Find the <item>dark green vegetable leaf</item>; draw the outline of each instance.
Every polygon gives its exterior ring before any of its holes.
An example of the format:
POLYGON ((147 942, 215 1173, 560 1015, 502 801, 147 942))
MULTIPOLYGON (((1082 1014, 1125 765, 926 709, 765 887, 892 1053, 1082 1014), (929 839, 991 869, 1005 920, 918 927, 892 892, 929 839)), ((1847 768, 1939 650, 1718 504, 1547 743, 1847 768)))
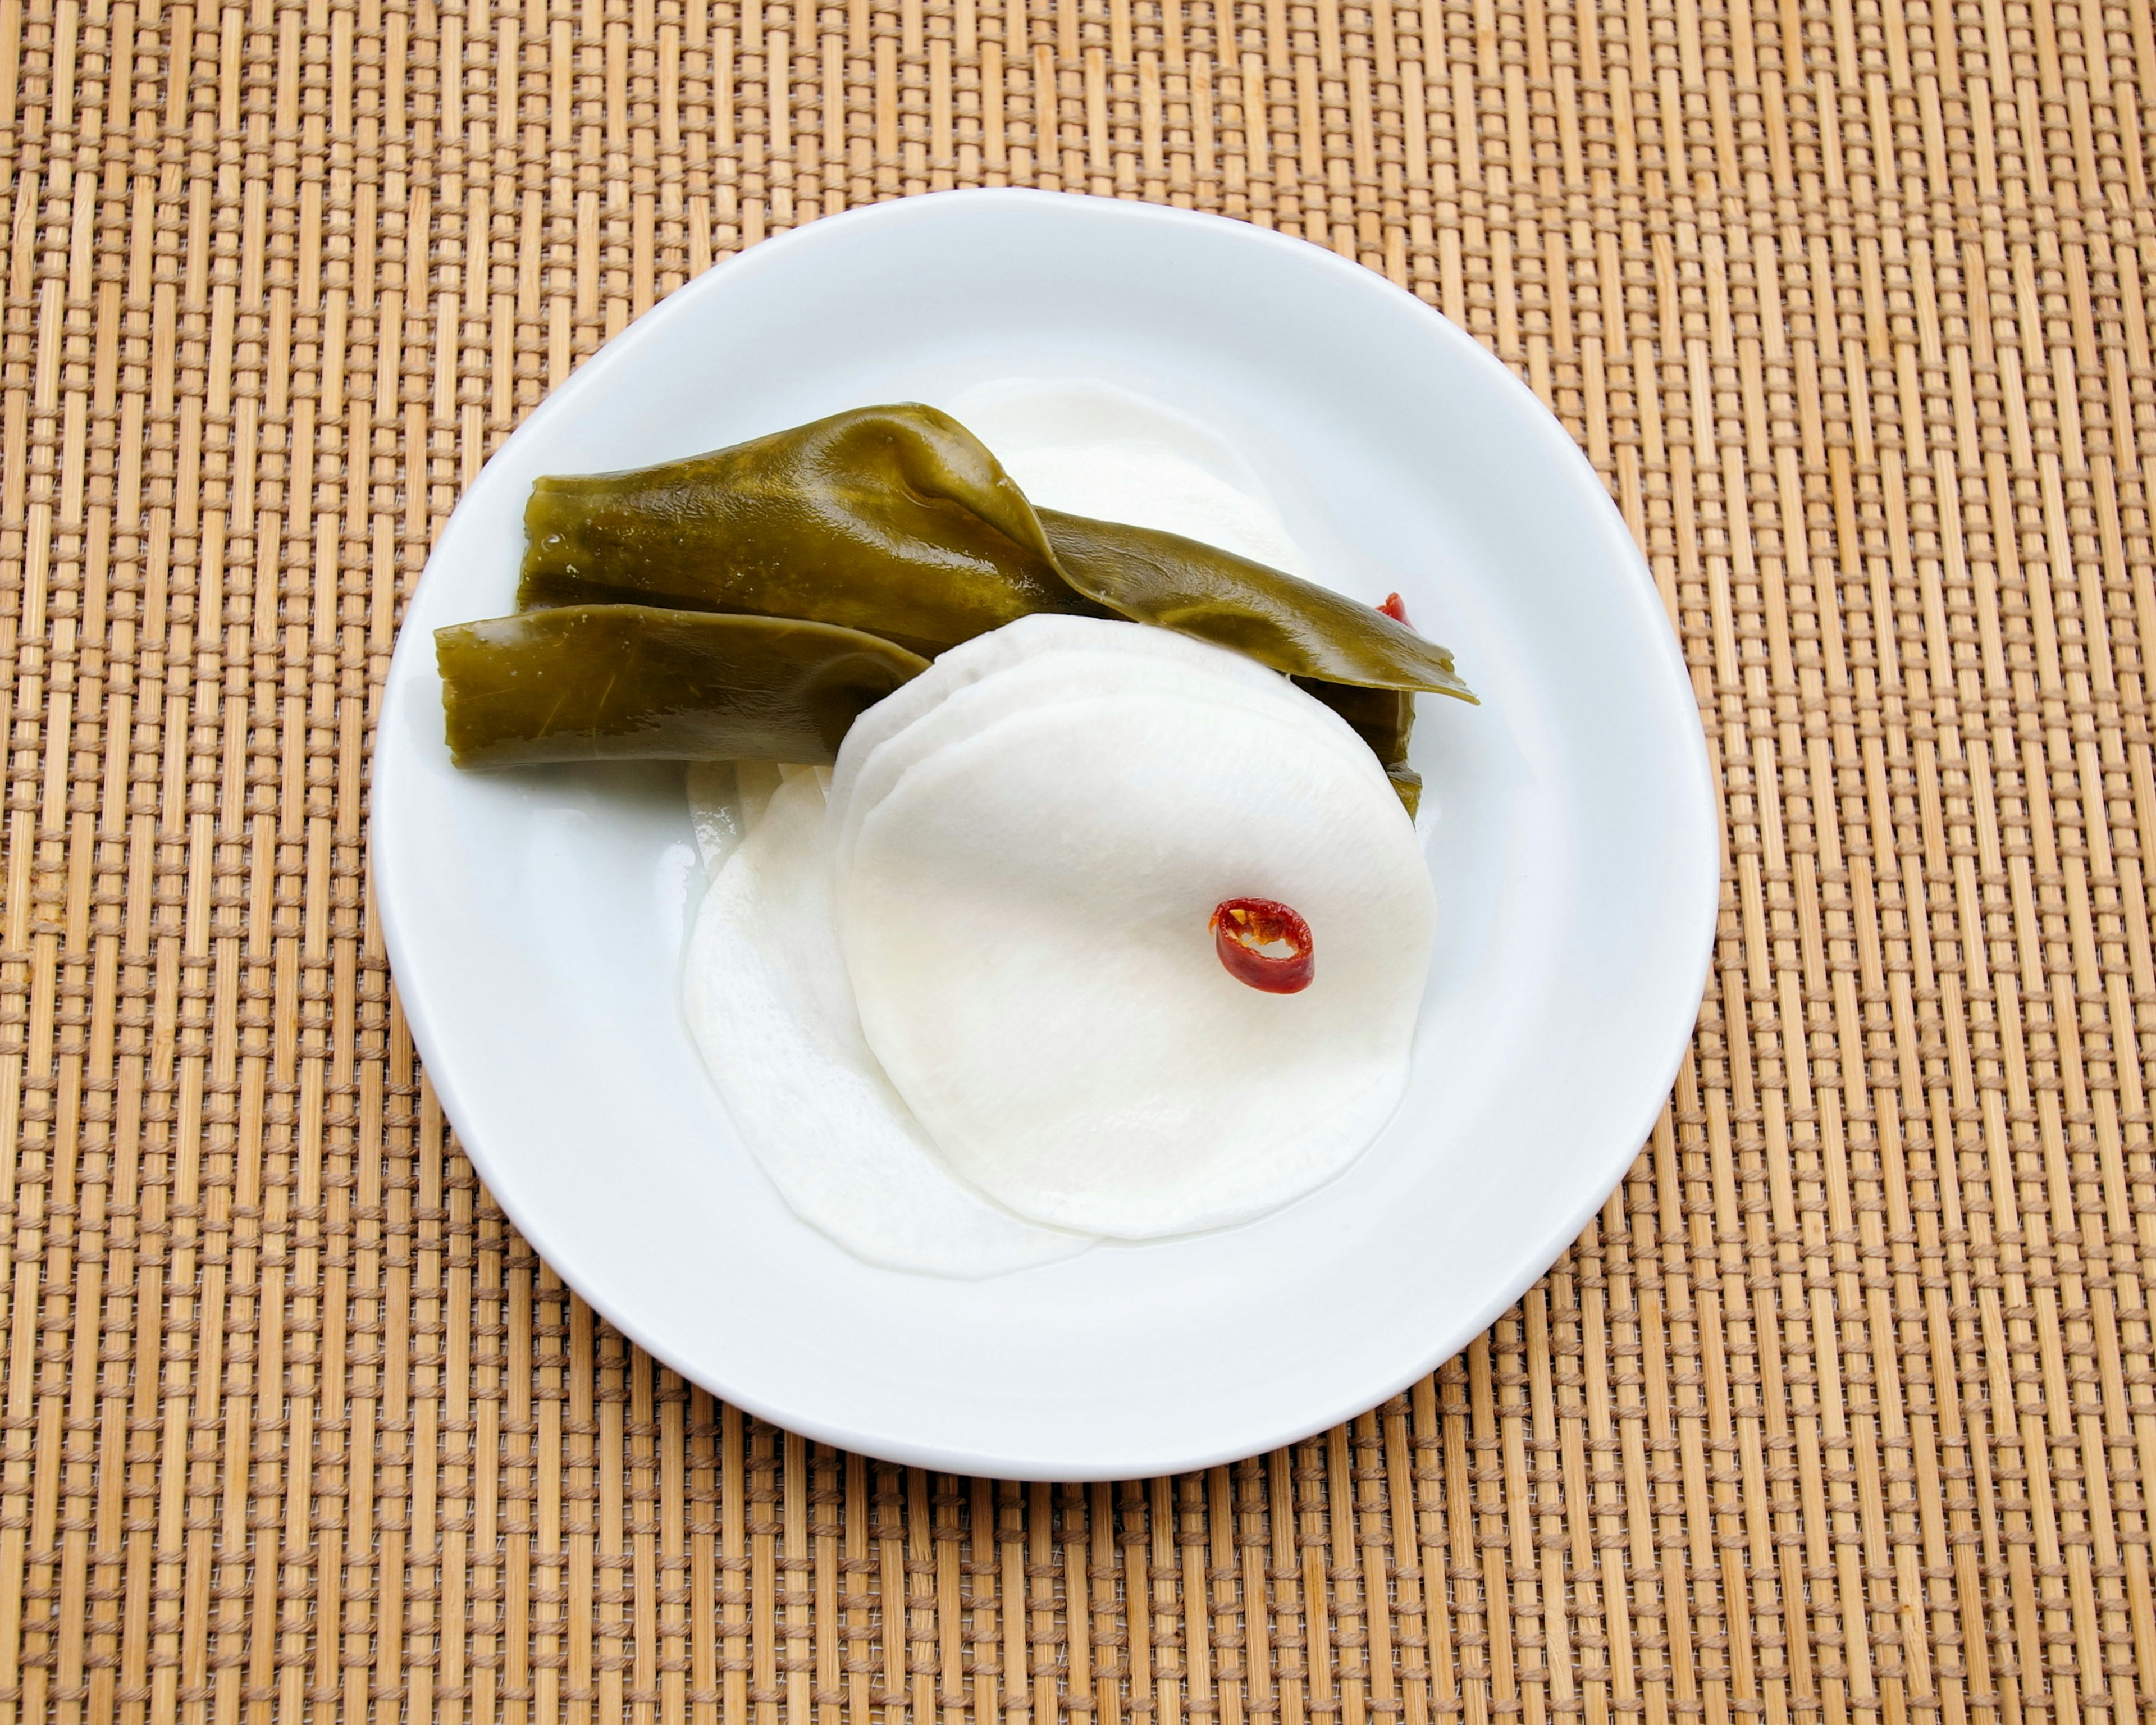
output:
POLYGON ((538 480, 526 513, 528 544, 518 603, 524 608, 613 602, 807 618, 868 631, 931 654, 1039 610, 1124 617, 1213 641, 1288 674, 1365 687, 1427 691, 1474 700, 1445 649, 1369 607, 1230 552, 1165 532, 1034 509, 986 448, 947 414, 917 403, 859 409, 707 454, 625 473, 538 480))
POLYGON ((933 653, 1039 610, 1108 614, 1062 580, 1030 505, 986 449, 952 418, 924 405, 861 408, 709 454, 631 471, 537 480, 526 511, 527 542, 519 608, 610 602, 804 618, 872 632, 933 653))
POLYGON ((925 659, 874 635, 820 623, 618 605, 562 607, 437 630, 449 744, 460 768, 607 758, 754 759, 798 763, 829 762, 858 714, 927 667, 925 659))
POLYGON ((1232 649, 1291 675, 1373 688, 1419 690, 1475 701, 1448 651, 1373 608, 1227 551, 1158 530, 1102 521, 1043 509, 1037 512, 1065 575, 1078 590, 1132 620, 1170 629, 1232 649))

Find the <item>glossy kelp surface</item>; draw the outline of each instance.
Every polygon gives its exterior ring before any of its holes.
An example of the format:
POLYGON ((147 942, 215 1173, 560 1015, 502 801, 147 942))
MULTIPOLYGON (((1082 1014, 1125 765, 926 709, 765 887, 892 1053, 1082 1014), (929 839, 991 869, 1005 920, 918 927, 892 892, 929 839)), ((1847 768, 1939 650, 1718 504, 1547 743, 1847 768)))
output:
POLYGON ((1361 686, 1442 693, 1473 702, 1475 697, 1455 670, 1451 653, 1373 607, 1227 551, 1161 531, 1040 510, 1037 512, 1062 571, 1077 589, 1129 619, 1163 627, 1227 648, 1291 675, 1361 686))
POLYGON ((932 653, 1039 610, 1120 616, 1212 641, 1292 675, 1359 686, 1443 693, 1473 701, 1448 651, 1374 608, 1238 555, 1170 533, 1034 508, 983 444, 949 416, 918 403, 858 409, 710 454, 628 472, 539 480, 526 512, 528 541, 519 605, 622 603, 811 619, 869 632, 932 653))
POLYGON ((622 605, 562 607, 439 629, 435 633, 449 743, 459 767, 484 767, 609 758, 740 759, 828 763, 858 714, 927 667, 925 659, 875 635, 821 623, 622 605))
POLYGON ((878 634, 932 653, 1040 610, 1108 614, 1063 580, 1029 502, 980 442, 948 416, 921 405, 860 408, 702 455, 624 472, 539 479, 526 509, 527 546, 517 602, 522 609, 567 603, 626 603, 808 619, 878 634))

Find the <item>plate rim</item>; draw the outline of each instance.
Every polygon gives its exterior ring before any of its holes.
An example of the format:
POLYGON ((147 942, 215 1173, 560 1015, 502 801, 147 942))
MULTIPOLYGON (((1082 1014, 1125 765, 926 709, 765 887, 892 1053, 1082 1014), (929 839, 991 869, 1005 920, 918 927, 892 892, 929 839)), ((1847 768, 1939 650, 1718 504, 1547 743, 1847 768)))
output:
MULTIPOLYGON (((690 1370, 638 1320, 561 1267, 576 1254, 557 1252, 550 1231, 526 1213, 495 1148, 456 1127, 459 1145, 511 1224, 572 1291, 629 1340, 685 1378, 747 1413, 842 1449, 909 1466, 1004 1478, 1084 1481, 1179 1474, 1264 1453, 1317 1434, 1387 1401, 1466 1348, 1548 1271, 1620 1184, 1647 1143, 1691 1047, 1711 973, 1727 872, 1724 817, 1692 675, 1643 553, 1585 453, 1529 386, 1464 328, 1379 273, 1314 243, 1214 213, 1127 199, 1020 187, 977 187, 916 194, 825 215, 758 242, 685 282, 602 344, 524 417, 464 490, 436 537, 405 608, 408 618, 435 558, 509 441, 561 418, 587 390, 634 362, 639 350, 716 290, 848 230, 936 220, 952 205, 1016 204, 1058 214, 1168 228, 1203 227, 1331 276, 1335 282, 1412 311, 1431 336, 1522 407, 1527 431, 1581 492, 1607 552, 1630 575, 1625 599, 1656 625, 1645 632, 1698 723, 1686 732, 1682 773, 1672 773, 1695 829, 1686 842, 1713 857, 1682 973, 1697 977, 1697 1005, 1672 1043, 1644 1113, 1623 1136, 1612 1132, 1609 1166, 1597 1172, 1590 1198, 1573 1204, 1522 1250, 1521 1264, 1461 1319, 1367 1390, 1222 1441, 1149 1455, 1041 1464, 950 1445, 884 1438, 846 1420, 788 1406, 786 1398, 710 1381, 703 1369, 690 1370)), ((398 659, 425 650, 400 621, 367 764, 367 884, 397 998, 423 1068, 449 1124, 457 1126, 463 1089, 452 1062, 435 1060, 436 1036, 423 988, 407 989, 401 977, 417 976, 399 910, 398 763, 408 680, 398 675, 398 659)))

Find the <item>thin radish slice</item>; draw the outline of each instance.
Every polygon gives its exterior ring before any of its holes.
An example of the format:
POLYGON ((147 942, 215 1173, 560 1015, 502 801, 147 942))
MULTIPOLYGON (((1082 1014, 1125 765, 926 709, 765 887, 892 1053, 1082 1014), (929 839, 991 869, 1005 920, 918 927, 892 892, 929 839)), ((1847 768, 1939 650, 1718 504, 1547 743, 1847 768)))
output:
POLYGON ((1182 693, 1126 691, 1017 713, 911 767, 862 822, 838 886, 842 947, 869 1047, 955 1172, 1014 1213, 1050 1226, 1128 1239, 1177 1234, 1245 1220, 1304 1193, 1346 1167, 1383 1127, 1404 1086, 1435 913, 1419 846, 1387 785, 1345 766, 1331 743, 1274 716, 1182 693), (1217 905, 1251 896, 1296 906, 1326 954, 1317 983, 1293 995, 1259 993, 1224 971, 1207 924, 1217 905))
POLYGON ((849 775, 842 793, 834 783, 832 812, 834 862, 842 872, 849 865, 860 824, 910 768, 1010 715, 1068 701, 1108 696, 1123 690, 1177 692, 1272 715, 1337 749, 1346 769, 1382 781, 1384 771, 1368 747, 1338 715, 1280 675, 1219 648, 1135 624, 1058 618, 1081 626, 1078 631, 1057 631, 1071 643, 1038 652, 962 686, 871 750, 849 775))
POLYGON ((990 1276, 1073 1255, 1091 1244, 1086 1238, 1032 1225, 1004 1212, 952 1175, 888 1083, 862 1039, 832 929, 821 781, 814 773, 787 778, 708 890, 689 947, 685 986, 685 1014, 712 1077, 751 1150, 794 1212, 858 1257, 889 1268, 962 1278, 990 1276))

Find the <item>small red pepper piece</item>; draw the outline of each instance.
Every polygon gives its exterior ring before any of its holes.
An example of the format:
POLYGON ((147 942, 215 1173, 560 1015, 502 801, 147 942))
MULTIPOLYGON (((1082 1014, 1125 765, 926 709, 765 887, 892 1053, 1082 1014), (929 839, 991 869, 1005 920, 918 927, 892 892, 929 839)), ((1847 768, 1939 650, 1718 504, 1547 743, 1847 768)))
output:
POLYGON ((1409 627, 1413 628, 1400 594, 1395 592, 1389 595, 1385 601, 1376 608, 1382 614, 1409 627))
POLYGON ((1290 906, 1271 900, 1246 897, 1221 901, 1212 914, 1209 927, 1215 937, 1216 952, 1225 970, 1240 982, 1263 992, 1282 994, 1298 993, 1309 986, 1314 977, 1314 944, 1306 920, 1290 906))

